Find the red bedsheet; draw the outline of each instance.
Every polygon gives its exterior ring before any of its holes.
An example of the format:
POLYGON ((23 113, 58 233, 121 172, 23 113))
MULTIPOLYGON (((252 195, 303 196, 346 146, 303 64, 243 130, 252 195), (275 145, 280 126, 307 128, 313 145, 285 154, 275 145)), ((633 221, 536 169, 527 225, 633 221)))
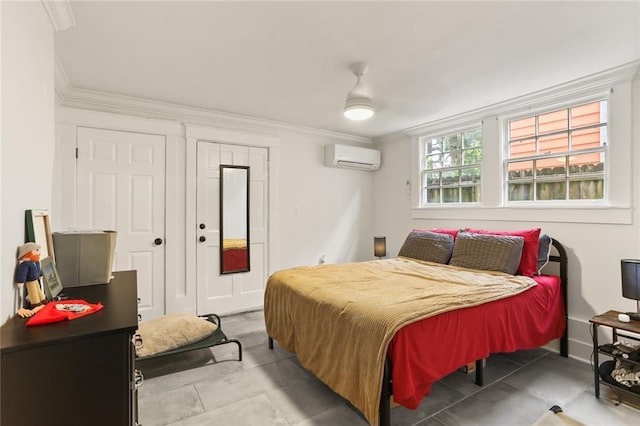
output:
POLYGON ((389 355, 392 365, 393 389, 394 401, 410 409, 415 409, 429 392, 433 383, 464 365, 487 357, 492 353, 507 352, 538 347, 562 336, 565 328, 565 317, 560 278, 555 275, 534 277, 538 285, 518 295, 473 307, 444 313, 405 326, 396 333, 389 345, 389 355))

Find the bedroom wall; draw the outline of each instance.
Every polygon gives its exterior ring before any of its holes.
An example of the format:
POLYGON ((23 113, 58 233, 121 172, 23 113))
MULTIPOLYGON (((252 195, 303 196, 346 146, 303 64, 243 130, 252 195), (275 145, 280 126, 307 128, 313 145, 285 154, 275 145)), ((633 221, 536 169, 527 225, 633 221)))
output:
POLYGON ((2 214, 0 218, 0 274, 2 285, 0 292, 0 323, 14 314, 15 291, 13 286, 17 249, 24 241, 24 211, 28 209, 49 209, 51 204, 52 185, 51 180, 54 158, 54 68, 53 27, 41 2, 0 2, 1 36, 1 84, 2 89, 0 163, 0 200, 2 214))
MULTIPOLYGON (((74 175, 63 170, 74 170, 74 163, 61 161, 73 157, 71 150, 75 145, 75 126, 94 127, 132 132, 166 134, 171 147, 167 152, 167 161, 171 163, 171 176, 167 175, 171 190, 166 193, 166 210, 167 216, 166 239, 175 242, 167 256, 171 260, 166 269, 166 313, 191 309, 195 306, 195 293, 183 294, 193 268, 193 257, 189 257, 187 229, 196 229, 188 222, 192 208, 189 200, 194 201, 195 193, 186 176, 196 169, 195 158, 190 157, 185 129, 199 129, 204 132, 209 129, 257 138, 261 135, 277 141, 272 149, 273 160, 270 165, 273 175, 268 187, 273 197, 270 237, 273 258, 269 260, 269 274, 277 270, 300 265, 317 265, 322 257, 328 263, 373 259, 372 172, 324 167, 324 149, 327 144, 338 143, 371 146, 370 140, 340 134, 279 124, 266 125, 264 120, 240 119, 231 124, 228 117, 223 120, 199 118, 197 126, 185 119, 193 111, 186 107, 171 105, 171 113, 164 113, 161 120, 149 119, 153 112, 148 112, 146 118, 116 112, 113 107, 109 112, 61 106, 57 109, 58 140, 57 147, 60 160, 56 162, 53 176, 54 188, 51 213, 53 231, 74 228, 74 175)), ((155 104, 138 99, 140 110, 152 110, 155 104)), ((108 99, 110 95, 104 94, 98 101, 108 99)))
POLYGON ((321 256, 325 256, 326 263, 335 263, 373 259, 373 217, 372 172, 336 168, 324 166, 324 146, 333 143, 354 143, 340 141, 330 136, 297 134, 293 132, 282 132, 281 158, 278 183, 279 187, 279 213, 278 217, 280 233, 278 244, 279 248, 279 269, 299 265, 309 265, 318 264, 321 256))
MULTIPOLYGON (((53 39, 54 31, 49 15, 41 2, 0 2, 1 57, 0 82, 2 101, 0 108, 1 137, 0 152, 0 272, 3 283, 0 293, 0 324, 14 314, 15 293, 13 287, 17 247, 24 242, 24 211, 28 209, 49 209, 54 231, 59 229, 61 206, 65 203, 60 186, 62 178, 56 133, 56 99, 54 81, 56 77, 53 39)), ((372 259, 372 173, 324 167, 324 145, 331 143, 370 145, 368 140, 331 133, 278 125, 268 131, 272 134, 277 133, 281 138, 277 177, 270 187, 279 194, 277 209, 277 228, 271 242, 277 247, 276 269, 299 265, 317 265, 323 254, 326 262, 372 259)), ((177 259, 177 280, 184 276, 184 259, 177 259)), ((184 233, 184 215, 177 215, 178 224, 171 224, 184 233)), ((120 115, 122 120, 148 122, 146 118, 120 115)), ((256 126, 265 126, 263 119, 247 125, 253 131, 256 126)), ((185 157, 182 151, 177 153, 176 161, 185 157)), ((181 122, 184 116, 177 113, 175 120, 181 122)), ((224 125, 212 122, 208 124, 220 127, 224 125)), ((162 115, 164 120, 172 118, 162 115)))
MULTIPOLYGON (((640 228, 639 224, 640 187, 637 176, 628 176, 628 183, 632 188, 633 224, 591 224, 564 222, 550 222, 538 223, 519 220, 515 214, 507 221, 477 220, 413 220, 410 190, 407 184, 411 177, 411 141, 408 135, 398 134, 375 142, 375 147, 381 150, 384 161, 382 166, 374 175, 374 233, 387 236, 387 256, 396 256, 408 232, 414 228, 428 228, 435 227, 460 228, 469 226, 490 229, 522 229, 538 227, 560 241, 568 251, 569 261, 569 332, 571 356, 588 361, 591 351, 591 339, 588 320, 594 315, 612 309, 623 311, 636 310, 635 302, 622 297, 620 279, 620 258, 640 258, 640 228)), ((633 83, 632 170, 640 170, 640 81, 637 77, 633 83)), ((558 347, 554 342, 551 349, 558 347)))

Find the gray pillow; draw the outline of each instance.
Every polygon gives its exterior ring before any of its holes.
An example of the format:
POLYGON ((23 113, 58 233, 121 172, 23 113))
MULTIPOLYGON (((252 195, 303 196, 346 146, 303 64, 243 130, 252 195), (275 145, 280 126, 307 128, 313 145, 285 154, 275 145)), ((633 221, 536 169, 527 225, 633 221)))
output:
POLYGON ((520 261, 525 238, 518 236, 508 236, 484 234, 474 234, 463 232, 459 232, 456 239, 452 256, 450 262, 451 265, 480 270, 491 271, 499 271, 513 275, 517 271, 520 261))
POLYGON ((538 257, 537 262, 536 275, 540 275, 542 270, 547 264, 549 260, 553 239, 546 234, 540 235, 539 242, 538 257))
POLYGON ((452 235, 436 233, 427 231, 423 231, 413 230, 407 237, 399 252, 399 256, 407 257, 425 261, 446 264, 449 260, 453 251, 454 244, 454 240, 452 235))

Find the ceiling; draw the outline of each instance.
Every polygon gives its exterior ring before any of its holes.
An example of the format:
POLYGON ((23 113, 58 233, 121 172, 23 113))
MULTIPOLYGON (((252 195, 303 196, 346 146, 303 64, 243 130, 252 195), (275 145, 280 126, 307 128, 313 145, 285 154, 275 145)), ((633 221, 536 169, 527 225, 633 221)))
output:
POLYGON ((84 89, 189 106, 366 137, 379 137, 441 118, 513 98, 640 59, 640 2, 522 2, 456 2, 343 2, 230 2, 70 1, 76 26, 55 34, 55 51, 72 91, 84 89), (364 82, 371 93, 378 113, 366 122, 351 122, 342 116, 346 95, 356 81, 347 66, 359 60, 370 64, 364 82))

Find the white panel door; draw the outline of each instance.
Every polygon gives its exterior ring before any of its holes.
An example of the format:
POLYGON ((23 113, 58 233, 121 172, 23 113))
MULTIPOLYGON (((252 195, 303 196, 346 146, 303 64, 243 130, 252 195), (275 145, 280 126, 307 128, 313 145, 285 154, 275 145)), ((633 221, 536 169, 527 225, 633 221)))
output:
POLYGON ((139 306, 138 310, 143 321, 164 315, 165 295, 164 260, 165 198, 165 136, 80 127, 77 136, 77 227, 81 229, 114 230, 118 231, 114 270, 137 270, 139 306))
POLYGON ((197 308, 198 314, 216 313, 221 314, 253 309, 262 306, 267 275, 268 219, 268 149, 197 141, 197 198, 196 202, 197 232, 197 308), (218 167, 222 164, 250 167, 249 210, 250 227, 249 231, 250 249, 250 271, 230 274, 220 274, 220 172, 218 167))

